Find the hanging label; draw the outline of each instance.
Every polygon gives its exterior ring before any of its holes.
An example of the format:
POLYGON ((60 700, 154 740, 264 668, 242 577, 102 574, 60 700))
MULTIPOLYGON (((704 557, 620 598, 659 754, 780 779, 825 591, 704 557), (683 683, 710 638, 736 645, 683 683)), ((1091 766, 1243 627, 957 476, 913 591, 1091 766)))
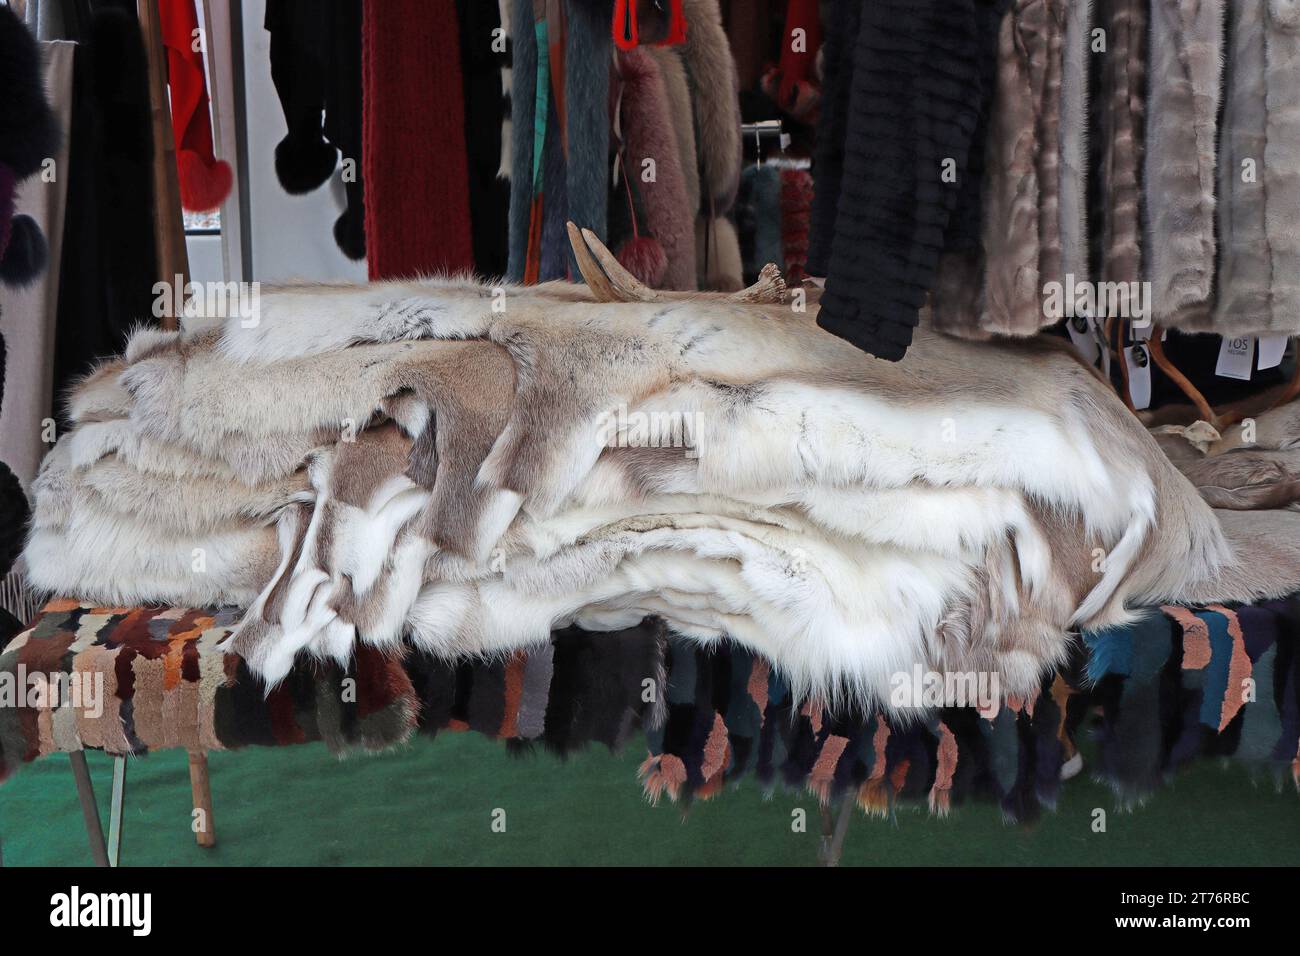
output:
POLYGON ((1128 387, 1130 397, 1135 409, 1140 410, 1149 408, 1151 400, 1151 359, 1147 346, 1140 343, 1123 349, 1128 372, 1128 387))
POLYGON ((1095 366, 1100 354, 1100 350, 1092 320, 1083 316, 1074 316, 1067 321, 1066 326, 1071 340, 1076 350, 1085 362, 1095 366))
POLYGON ((1258 369, 1262 371, 1268 369, 1274 368, 1281 364, 1289 341, 1289 335, 1271 335, 1259 337, 1258 342, 1258 369))
POLYGON ((1255 338, 1250 336, 1223 337, 1215 371, 1217 376, 1246 381, 1251 379, 1255 347, 1255 338))

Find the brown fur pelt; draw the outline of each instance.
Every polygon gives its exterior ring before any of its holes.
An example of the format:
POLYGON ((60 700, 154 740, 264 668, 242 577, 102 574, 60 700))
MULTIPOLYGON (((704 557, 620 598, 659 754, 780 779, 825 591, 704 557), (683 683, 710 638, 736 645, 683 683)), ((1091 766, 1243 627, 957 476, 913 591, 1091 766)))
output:
MULTIPOLYGON (((1087 55, 1066 55, 1066 40, 1083 44, 1087 37, 1077 23, 1069 23, 1065 0, 1016 0, 1002 20, 998 38, 997 81, 986 147, 982 253, 950 253, 943 256, 932 302, 924 318, 931 328, 968 338, 986 338, 991 335, 1027 336, 1056 321, 1044 308, 1045 283, 1065 280, 1063 246, 1068 241, 1072 267, 1080 260, 1079 232, 1073 222, 1063 235, 1062 197, 1077 211, 1085 183, 1080 132, 1062 127, 1062 113, 1066 90, 1080 109, 1087 82, 1087 55), (1062 163, 1062 146, 1069 146, 1069 163, 1062 163)), ((1077 108, 1069 114, 1072 122, 1078 118, 1077 108)))
POLYGON ((726 34, 723 29, 717 0, 684 0, 684 8, 689 27, 686 43, 679 48, 689 78, 695 119, 703 209, 714 216, 720 216, 731 208, 739 188, 742 162, 741 123, 737 69, 726 34))
POLYGON ((1300 586, 1300 562, 1271 568, 1263 585, 1195 491, 1105 385, 1052 340, 982 345, 922 332, 901 363, 878 362, 815 327, 815 315, 704 294, 639 303, 594 302, 588 288, 558 284, 496 290, 470 281, 431 281, 264 291, 258 317, 173 333, 143 331, 71 396, 75 428, 60 440, 37 481, 36 519, 25 557, 36 587, 106 602, 247 605, 232 647, 273 684, 302 652, 347 660, 357 641, 397 650, 405 639, 447 657, 501 654, 547 640, 553 627, 571 623, 608 631, 657 615, 680 633, 706 643, 726 635, 774 661, 799 690, 887 705, 892 679, 918 665, 929 671, 995 672, 1007 693, 1028 693, 1065 652, 1072 630, 1125 623, 1138 605, 1286 593, 1300 586))
POLYGON ((1100 170, 1103 194, 1101 271, 1103 281, 1128 283, 1142 280, 1142 239, 1140 215, 1140 187, 1145 143, 1146 79, 1148 67, 1147 0, 1110 0, 1100 6, 1104 16, 1100 24, 1108 36, 1109 52, 1102 60, 1102 124, 1100 170))

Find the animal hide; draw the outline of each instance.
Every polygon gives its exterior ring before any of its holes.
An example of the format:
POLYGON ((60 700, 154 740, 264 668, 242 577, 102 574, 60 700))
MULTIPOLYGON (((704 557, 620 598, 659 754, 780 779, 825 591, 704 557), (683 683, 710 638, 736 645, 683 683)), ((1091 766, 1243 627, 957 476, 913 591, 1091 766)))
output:
MULTIPOLYGON (((567 219, 591 230, 602 240, 607 234, 610 124, 609 93, 612 40, 607 11, 600 4, 571 3, 565 5, 565 138, 567 219)), ((578 272, 570 251, 568 273, 576 278, 578 272)))
MULTIPOLYGON (((1300 510, 1300 403, 1293 402, 1265 412, 1245 424, 1229 429, 1221 435, 1203 421, 1193 426, 1158 426, 1151 430, 1167 456, 1189 479, 1207 502, 1216 508, 1235 510, 1300 510)), ((1292 533, 1289 525, 1269 527, 1269 534, 1276 538, 1292 533)))
MULTIPOLYGON (((135 333, 123 358, 105 365, 71 395, 74 430, 62 437, 37 480, 37 513, 26 556, 35 586, 113 603, 240 604, 248 607, 231 646, 273 685, 301 652, 347 660, 358 642, 395 650, 404 639, 444 657, 495 655, 545 642, 557 625, 616 631, 651 615, 706 645, 725 635, 772 660, 800 691, 887 707, 892 678, 916 665, 930 671, 996 672, 1007 693, 1028 695, 1067 652, 1070 630, 1127 623, 1133 607, 1196 599, 1230 600, 1258 585, 1235 558, 1215 516, 1103 382, 1056 343, 976 344, 922 332, 902 363, 878 363, 789 309, 705 294, 626 304, 596 303, 585 286, 509 287, 499 306, 491 288, 464 280, 349 286, 265 291, 258 321, 135 333)), ((1271 569, 1270 594, 1300 587, 1300 560, 1271 569)))
POLYGON ((1092 0, 1075 0, 1065 4, 1059 132, 1059 201, 1060 257, 1059 273, 1063 276, 1073 275, 1080 282, 1087 281, 1090 274, 1088 259, 1088 214, 1086 188, 1088 180, 1089 76, 1092 18, 1092 0))
POLYGON ((976 340, 993 334, 1027 336, 1058 320, 1044 309, 1045 282, 1064 281, 1067 245, 1071 267, 1080 264, 1083 228, 1079 215, 1085 190, 1081 115, 1087 81, 1086 18, 1061 0, 1017 0, 1000 22, 997 37, 996 87, 985 146, 982 239, 978 251, 948 250, 942 258, 932 299, 924 318, 929 327, 976 340), (1062 202, 1067 203, 1071 221, 1064 218, 1062 202))
POLYGON ((1216 261, 1215 202, 1218 115, 1224 54, 1224 0, 1152 0, 1150 38, 1151 64, 1146 133, 1144 185, 1147 215, 1147 252, 1153 316, 1159 324, 1181 328, 1180 312, 1205 312, 1212 294, 1216 261))
POLYGON ((676 47, 647 47, 648 51, 658 64, 667 97, 669 115, 674 129, 685 187, 687 210, 699 210, 701 205, 701 186, 694 113, 689 82, 683 62, 676 47))
MULTIPOLYGON (((725 215, 733 206, 740 186, 743 152, 740 136, 741 118, 737 69, 728 38, 723 30, 718 0, 685 0, 685 13, 690 26, 685 44, 667 51, 679 56, 688 84, 690 111, 673 117, 680 127, 683 114, 692 131, 697 166, 696 203, 692 208, 699 211, 694 227, 698 289, 727 292, 739 290, 744 285, 739 240, 734 226, 725 215)), ((670 89, 670 99, 675 105, 679 95, 673 92, 670 75, 664 74, 670 89)), ((692 184, 687 173, 688 195, 692 184)))
POLYGON ((1267 200, 1265 230, 1273 262, 1273 288, 1274 329, 1300 333, 1300 217, 1300 113, 1300 101, 1296 94, 1297 78, 1300 74, 1300 7, 1292 0, 1268 0, 1268 12, 1266 96, 1267 121, 1267 142, 1262 166, 1267 200))
POLYGON ((1059 74, 1062 51, 1060 5, 1049 0, 1017 0, 1009 16, 1003 19, 998 52, 998 82, 986 166, 992 179, 986 189, 985 218, 986 295, 979 327, 998 334, 1029 335, 1048 323, 1043 306, 1043 282, 1059 277, 1060 231, 1057 196, 1059 167, 1059 74))
POLYGON ((1300 65, 1300 13, 1292 3, 1228 4, 1230 54, 1227 62, 1218 177, 1219 272, 1214 306, 1184 309, 1174 323, 1184 331, 1205 331, 1231 335, 1300 332, 1300 242, 1294 225, 1300 221, 1300 169, 1294 160, 1300 147, 1300 109, 1293 94, 1300 65))
MULTIPOLYGON (((819 157, 839 148, 845 159, 830 166, 827 179, 818 173, 813 225, 815 259, 820 261, 829 238, 829 266, 820 322, 824 329, 883 359, 897 361, 906 351, 928 295, 938 280, 940 262, 953 226, 968 223, 968 216, 953 222, 963 190, 952 186, 975 181, 966 172, 986 102, 983 61, 992 54, 997 5, 964 0, 960 3, 882 1, 862 5, 852 52, 827 44, 836 88, 829 86, 819 131, 819 157)), ((990 143, 999 135, 994 125, 989 125, 990 143)))
POLYGON ((1211 331, 1216 328, 1246 332, 1272 329, 1274 319, 1271 298, 1273 263, 1265 229, 1267 191, 1263 188, 1268 169, 1260 166, 1267 149, 1266 58, 1266 4, 1228 4, 1228 41, 1231 47, 1226 67, 1218 175, 1219 253, 1218 295, 1213 312, 1189 317, 1180 326, 1185 330, 1211 331), (1248 177, 1242 164, 1249 162, 1256 166, 1256 177, 1248 177))
POLYGON ((662 281, 662 288, 673 290, 692 290, 697 288, 694 212, 687 204, 687 181, 681 165, 681 154, 669 108, 669 102, 659 63, 646 49, 639 47, 619 52, 617 59, 618 78, 622 85, 621 104, 622 130, 625 141, 624 174, 631 178, 645 212, 644 230, 660 242, 669 264, 662 281))
POLYGON ((720 216, 729 210, 739 189, 743 153, 741 141, 741 118, 737 69, 726 34, 723 30, 718 0, 684 0, 684 11, 689 26, 686 42, 679 47, 689 80, 694 109, 703 210, 714 216, 720 216))
POLYGON ((711 217, 702 213, 696 220, 696 240, 697 266, 701 287, 711 291, 732 292, 740 290, 744 286, 743 263, 739 237, 735 227, 728 217, 711 217))
POLYGON ((1140 188, 1146 129, 1146 81, 1148 56, 1146 0, 1107 0, 1101 6, 1101 24, 1108 38, 1110 52, 1101 59, 1102 123, 1099 165, 1102 201, 1101 246, 1101 270, 1103 281, 1130 283, 1143 279, 1140 208, 1140 188))

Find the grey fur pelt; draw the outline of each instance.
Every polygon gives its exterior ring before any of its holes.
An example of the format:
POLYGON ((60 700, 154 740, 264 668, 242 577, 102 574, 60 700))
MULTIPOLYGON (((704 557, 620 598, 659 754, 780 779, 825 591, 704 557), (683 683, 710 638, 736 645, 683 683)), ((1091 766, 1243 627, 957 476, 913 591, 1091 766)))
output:
MULTIPOLYGON (((589 229, 604 241, 607 234, 610 125, 609 110, 609 84, 612 42, 608 12, 602 4, 566 3, 566 78, 567 149, 566 188, 567 219, 589 229)), ((577 277, 579 273, 571 249, 568 256, 570 276, 577 277)))
POLYGON ((1184 330, 1236 335, 1300 333, 1300 236, 1295 228, 1300 219, 1300 100, 1296 97, 1300 73, 1300 7, 1288 2, 1227 3, 1229 49, 1226 64, 1218 173, 1218 272, 1213 300, 1193 303, 1167 319, 1165 323, 1184 330))
POLYGON ((1213 293, 1216 262, 1215 206, 1216 202, 1218 113, 1222 87, 1225 15, 1224 0, 1151 0, 1149 101, 1146 118, 1145 173, 1144 185, 1147 227, 1147 258, 1154 319, 1163 325, 1181 327, 1180 312, 1201 313, 1207 308, 1213 293))
POLYGON ((1059 215, 1060 219, 1060 274, 1074 276, 1081 282, 1089 279, 1087 195, 1090 61, 1091 57, 1092 0, 1074 0, 1065 4, 1065 23, 1063 39, 1060 121, 1059 125, 1060 159, 1059 215))
POLYGON ((1268 13, 1266 95, 1267 115, 1267 143, 1263 165, 1265 187, 1268 197, 1265 220, 1265 228, 1273 265, 1273 322, 1268 331, 1300 332, 1300 217, 1300 93, 1300 6, 1292 0, 1268 0, 1268 13))
MULTIPOLYGON (((246 329, 239 318, 178 334, 143 331, 70 396, 75 429, 61 438, 36 482, 36 519, 25 557, 37 588, 111 603, 241 604, 248 607, 231 646, 273 684, 302 652, 346 660, 358 640, 395 650, 404 639, 447 657, 498 654, 546 641, 552 628, 570 622, 612 631, 652 614, 703 643, 727 636, 772 659, 799 689, 887 705, 892 679, 916 665, 931 671, 996 672, 1006 693, 1029 693, 1066 652, 1072 630, 1123 624, 1137 605, 1260 594, 1246 554, 1236 554, 1212 512, 1105 384, 1054 341, 976 344, 921 331, 901 363, 878 362, 815 327, 815 315, 704 294, 636 304, 594 303, 585 287, 555 284, 495 291, 464 280, 264 291, 258 321, 246 329)), ((1300 566, 1271 567, 1265 590, 1274 597, 1300 588, 1300 566)))

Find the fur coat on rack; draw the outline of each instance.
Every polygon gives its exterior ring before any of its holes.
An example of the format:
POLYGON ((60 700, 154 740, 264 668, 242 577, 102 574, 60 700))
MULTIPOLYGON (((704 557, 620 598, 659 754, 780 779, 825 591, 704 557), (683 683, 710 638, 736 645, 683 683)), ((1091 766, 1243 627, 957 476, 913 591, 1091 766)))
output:
POLYGON ((1225 0, 1153 0, 1151 4, 1150 39, 1151 62, 1146 134, 1144 183, 1147 232, 1147 263, 1155 322, 1165 326, 1181 326, 1180 313, 1206 311, 1213 296, 1217 255, 1216 229, 1217 137, 1224 59, 1225 0))
POLYGON ((1240 537, 1206 505, 1104 383, 1053 342, 978 344, 922 332, 901 364, 876 362, 787 307, 706 294, 627 304, 596 302, 584 286, 493 287, 451 280, 265 291, 257 321, 191 322, 184 332, 137 331, 122 358, 106 363, 70 396, 75 429, 59 440, 38 477, 33 531, 25 553, 34 586, 117 605, 146 602, 247 607, 232 646, 272 685, 301 653, 348 660, 358 642, 398 651, 404 639, 447 658, 493 655, 547 641, 557 625, 616 631, 651 615, 705 645, 725 635, 773 661, 800 691, 883 706, 899 671, 996 672, 1006 693, 1027 695, 1065 654, 1074 630, 1120 624, 1151 603, 1272 597, 1300 589, 1300 516, 1272 514, 1273 534, 1240 537), (1268 563, 1251 558, 1268 538, 1268 563))
POLYGON ((977 250, 947 253, 942 260, 936 288, 925 317, 933 328, 964 337, 985 338, 992 334, 1026 336, 1058 320, 1044 309, 1045 284, 1065 280, 1065 261, 1077 268, 1083 259, 1080 215, 1085 179, 1081 127, 1063 124, 1063 110, 1073 124, 1083 120, 1087 78, 1087 5, 1055 0, 1015 0, 996 30, 996 80, 981 171, 984 176, 981 237, 977 250), (1063 214, 1062 201, 1074 216, 1067 224, 1063 214))
POLYGON ((1300 156, 1300 108, 1294 93, 1300 70, 1300 13, 1294 3, 1228 3, 1228 53, 1220 134, 1218 227, 1219 271, 1214 308, 1193 309, 1178 317, 1178 327, 1188 331, 1213 331, 1228 335, 1300 332, 1300 242, 1295 228, 1300 219, 1300 170, 1294 157, 1300 156))

